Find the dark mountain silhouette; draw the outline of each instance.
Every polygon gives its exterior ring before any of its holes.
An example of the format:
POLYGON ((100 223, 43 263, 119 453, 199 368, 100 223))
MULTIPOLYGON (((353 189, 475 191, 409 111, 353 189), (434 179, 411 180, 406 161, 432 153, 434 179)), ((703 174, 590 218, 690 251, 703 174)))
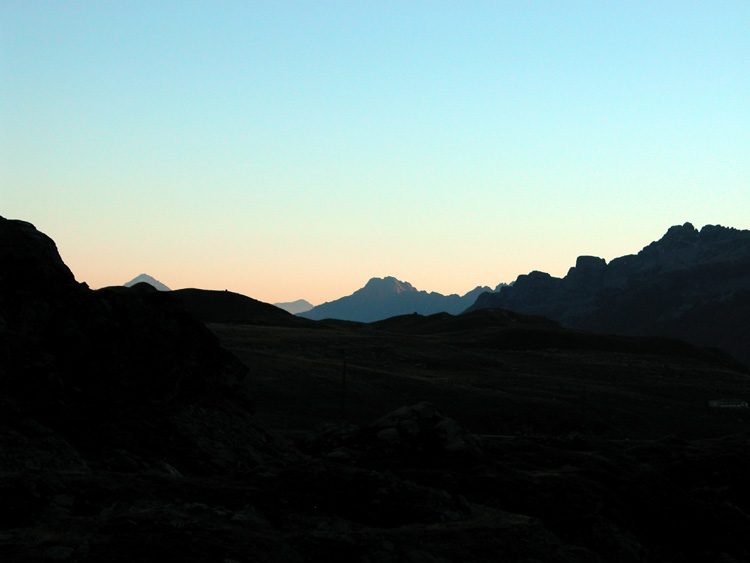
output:
MULTIPOLYGON (((54 462, 62 465, 114 467, 150 456, 170 465, 200 471, 211 471, 212 448, 197 443, 196 429, 207 424, 215 415, 233 426, 250 441, 245 446, 232 440, 223 442, 228 451, 251 447, 254 426, 240 421, 252 411, 252 401, 242 386, 247 369, 233 356, 223 349, 210 331, 181 307, 170 293, 159 292, 144 282, 130 288, 114 287, 93 291, 78 283, 60 257, 54 242, 28 223, 0 218, 0 327, 0 408, 9 426, 44 433, 49 444, 56 444, 71 456, 54 462)), ((0 456, 0 470, 18 464, 34 467, 44 466, 46 455, 32 447, 22 452, 18 458, 0 456)))
POLYGON ((296 314, 306 312, 310 310, 314 307, 311 303, 303 299, 301 299, 294 301, 290 302, 274 303, 275 306, 280 308, 292 314, 296 314))
POLYGON ((365 286, 349 296, 319 305, 308 311, 297 316, 319 320, 327 318, 363 322, 372 322, 398 315, 414 313, 425 315, 441 312, 456 314, 462 311, 472 304, 481 293, 491 290, 487 287, 478 287, 462 296, 452 294, 447 296, 433 292, 419 291, 407 282, 400 281, 393 277, 371 278, 365 286))
POLYGON ((139 283, 147 283, 155 288, 160 291, 170 291, 170 288, 165 285, 149 275, 144 273, 145 274, 141 274, 127 283, 123 284, 126 287, 131 287, 139 283))
POLYGON ((547 317, 571 328, 627 335, 652 335, 679 338, 698 345, 720 347, 745 362, 750 361, 750 231, 707 225, 699 231, 689 223, 671 228, 661 239, 648 245, 637 254, 614 259, 608 264, 601 258, 581 256, 563 279, 536 271, 518 277, 514 284, 494 293, 483 293, 467 311, 485 308, 498 308, 547 317))
POLYGON ((174 290, 169 294, 179 301, 186 310, 205 323, 239 323, 259 325, 282 326, 297 326, 310 324, 307 320, 298 318, 280 308, 234 292, 197 289, 186 289, 174 290))

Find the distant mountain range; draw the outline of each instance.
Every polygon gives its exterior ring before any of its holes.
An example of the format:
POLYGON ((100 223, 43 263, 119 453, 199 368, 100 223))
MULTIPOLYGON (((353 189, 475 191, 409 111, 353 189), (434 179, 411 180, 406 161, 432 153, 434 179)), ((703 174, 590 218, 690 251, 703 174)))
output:
MULTIPOLYGON (((636 254, 617 258, 608 263, 604 259, 592 256, 580 256, 564 278, 558 278, 537 270, 521 276, 509 285, 502 284, 494 288, 478 287, 462 296, 421 291, 395 277, 373 278, 351 295, 314 307, 305 300, 276 304, 276 308, 237 294, 191 290, 178 296, 193 313, 207 322, 247 322, 252 323, 293 322, 281 309, 304 319, 335 319, 370 323, 401 315, 447 313, 455 315, 480 309, 495 308, 552 319, 565 327, 612 334, 678 338, 702 346, 712 346, 728 351, 743 362, 750 363, 750 231, 709 225, 698 230, 690 223, 671 227, 661 239, 648 245, 636 254)), ((150 276, 143 274, 124 285, 131 286, 143 281, 163 291, 170 289, 150 276)))
POLYGON ((289 302, 277 303, 273 305, 284 310, 292 314, 296 314, 306 312, 310 310, 314 307, 311 303, 303 299, 300 299, 295 301, 289 302))
POLYGON ((661 239, 648 245, 637 254, 620 257, 607 264, 604 259, 582 255, 564 278, 557 278, 538 271, 519 276, 514 283, 498 292, 481 294, 468 311, 485 308, 498 308, 526 314, 540 315, 557 321, 566 327, 613 334, 675 337, 699 345, 723 348, 745 363, 750 363, 750 231, 707 225, 699 231, 690 223, 671 227, 661 239))
POLYGON ((144 273, 131 280, 123 285, 126 287, 131 287, 139 283, 147 283, 155 288, 160 291, 171 291, 170 288, 165 285, 149 275, 144 273))
POLYGON ((474 303, 479 295, 492 290, 488 287, 478 287, 462 296, 452 294, 447 296, 433 292, 419 291, 409 283, 401 281, 393 277, 371 278, 365 286, 348 296, 314 307, 308 311, 297 315, 301 317, 320 321, 327 318, 363 322, 373 322, 399 315, 415 313, 429 315, 440 312, 458 314, 474 303))

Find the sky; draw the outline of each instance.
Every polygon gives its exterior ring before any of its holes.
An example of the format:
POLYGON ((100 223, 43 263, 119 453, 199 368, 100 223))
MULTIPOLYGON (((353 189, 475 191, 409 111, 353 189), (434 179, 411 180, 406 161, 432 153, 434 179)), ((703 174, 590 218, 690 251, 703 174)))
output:
POLYGON ((536 269, 562 277, 581 254, 611 259, 638 251, 676 224, 750 226, 750 1, 595 1, 392 2, 184 1, 113 2, 6 0, 0 1, 0 216, 28 221, 52 238, 77 279, 93 288, 122 284, 145 272, 173 288, 229 289, 270 303, 305 299, 317 305, 352 293, 373 277, 393 276, 422 290, 464 294, 478 285, 496 286, 536 269))

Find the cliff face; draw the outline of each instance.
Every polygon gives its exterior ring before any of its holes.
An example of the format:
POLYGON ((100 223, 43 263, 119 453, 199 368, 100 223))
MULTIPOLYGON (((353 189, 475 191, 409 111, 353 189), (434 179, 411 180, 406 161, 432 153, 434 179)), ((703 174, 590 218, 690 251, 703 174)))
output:
POLYGON ((651 243, 637 254, 617 258, 608 264, 601 258, 582 256, 564 278, 555 278, 540 272, 532 272, 497 293, 481 295, 469 310, 493 307, 546 316, 568 327, 603 332, 631 335, 654 335, 681 338, 696 344, 723 348, 745 362, 750 362, 750 329, 746 320, 750 314, 750 231, 705 225, 699 232, 690 223, 673 227, 658 241, 651 243))

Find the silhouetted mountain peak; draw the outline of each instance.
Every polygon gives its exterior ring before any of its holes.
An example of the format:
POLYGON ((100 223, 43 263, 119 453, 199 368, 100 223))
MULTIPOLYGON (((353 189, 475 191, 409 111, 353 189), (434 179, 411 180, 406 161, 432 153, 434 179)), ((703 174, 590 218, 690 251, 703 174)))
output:
POLYGON ((389 276, 382 278, 371 278, 364 287, 362 291, 375 294, 387 295, 388 294, 397 294, 409 292, 417 292, 417 289, 407 282, 403 282, 391 276, 389 276))
POLYGON ((458 314, 471 304, 483 292, 491 290, 487 287, 478 287, 463 296, 453 294, 446 296, 439 293, 418 290, 409 283, 401 281, 391 276, 381 278, 371 278, 366 285, 349 296, 317 306, 310 310, 298 315, 306 318, 318 320, 328 318, 366 322, 371 322, 398 315, 418 313, 427 315, 442 312, 458 314))
POLYGON ((147 283, 155 288, 160 291, 171 291, 171 289, 151 276, 147 274, 143 273, 138 276, 127 283, 123 284, 126 287, 131 287, 137 284, 142 283, 147 283))
POLYGON ((577 258, 576 265, 576 269, 580 271, 598 271, 604 269, 606 266, 606 261, 602 258, 597 257, 593 256, 588 256, 584 255, 577 258))
POLYGON ((697 229, 689 222, 686 222, 682 225, 675 225, 669 228, 663 239, 673 238, 678 239, 694 239, 699 233, 697 229))
POLYGON ((672 226, 668 230, 662 238, 646 246, 638 255, 648 255, 652 253, 659 254, 671 253, 694 245, 699 241, 700 233, 691 223, 687 222, 685 224, 672 226))
POLYGON ((746 260, 748 243, 750 243, 750 231, 728 228, 716 225, 706 225, 699 231, 688 222, 683 225, 671 227, 661 239, 648 245, 635 256, 616 259, 618 261, 638 264, 641 271, 680 269, 698 264, 714 264, 727 261, 746 260))
POLYGON ((700 229, 700 238, 702 242, 707 243, 722 241, 730 241, 744 239, 750 239, 750 231, 728 227, 724 227, 720 225, 706 225, 700 229))
POLYGON ((607 262, 602 258, 584 255, 577 258, 575 266, 569 269, 567 277, 585 277, 589 278, 593 277, 597 277, 601 275, 606 271, 607 262))

